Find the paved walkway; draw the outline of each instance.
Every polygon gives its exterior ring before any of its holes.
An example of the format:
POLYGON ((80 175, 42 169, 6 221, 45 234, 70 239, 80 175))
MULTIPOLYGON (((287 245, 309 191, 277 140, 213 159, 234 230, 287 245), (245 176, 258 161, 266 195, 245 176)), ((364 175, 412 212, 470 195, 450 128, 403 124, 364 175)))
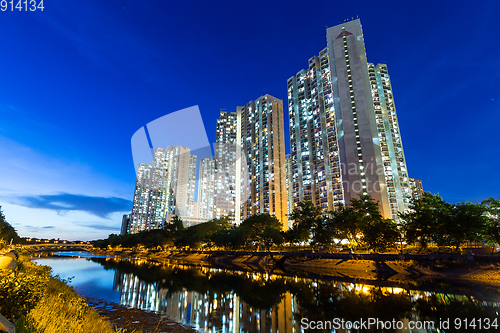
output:
POLYGON ((15 256, 13 253, 9 252, 2 256, 0 256, 0 269, 9 269, 13 271, 14 271, 17 265, 15 260, 15 256))

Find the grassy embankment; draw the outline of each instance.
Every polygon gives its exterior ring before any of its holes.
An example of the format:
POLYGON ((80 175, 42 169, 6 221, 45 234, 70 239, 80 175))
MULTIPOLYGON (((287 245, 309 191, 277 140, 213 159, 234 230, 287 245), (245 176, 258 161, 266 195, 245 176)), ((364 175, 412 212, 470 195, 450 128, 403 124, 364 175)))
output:
POLYGON ((50 276, 50 267, 37 265, 31 262, 26 254, 21 254, 18 258, 18 266, 14 272, 7 270, 0 270, 0 313, 10 320, 14 320, 16 324, 16 333, 50 333, 54 332, 65 333, 85 332, 108 333, 125 332, 125 330, 116 331, 111 325, 94 310, 89 307, 85 300, 77 295, 73 288, 67 285, 65 280, 50 276))

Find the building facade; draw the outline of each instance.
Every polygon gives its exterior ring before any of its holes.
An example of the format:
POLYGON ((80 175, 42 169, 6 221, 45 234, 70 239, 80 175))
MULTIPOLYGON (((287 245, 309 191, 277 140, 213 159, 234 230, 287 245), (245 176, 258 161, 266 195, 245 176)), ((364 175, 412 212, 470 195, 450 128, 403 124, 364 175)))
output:
POLYGON ((288 154, 285 156, 286 164, 286 179, 287 201, 287 213, 289 217, 292 214, 294 206, 293 205, 293 188, 292 167, 292 163, 291 156, 292 155, 288 154))
POLYGON ((424 195, 424 192, 421 180, 417 180, 413 178, 410 178, 410 182, 412 197, 412 199, 422 199, 424 195))
POLYGON ((124 214, 122 218, 121 230, 120 235, 124 235, 128 233, 129 225, 131 217, 131 214, 124 214))
POLYGON ((189 148, 178 146, 169 146, 165 149, 157 148, 154 152, 152 164, 139 163, 138 169, 132 211, 128 228, 128 233, 136 233, 141 231, 160 228, 167 216, 175 215, 191 217, 196 215, 194 197, 196 181, 196 156, 190 154, 189 148))
POLYGON ((129 224, 128 225, 127 233, 136 233, 143 230, 147 230, 149 227, 151 222, 149 218, 150 202, 152 182, 151 181, 151 174, 152 164, 139 163, 137 171, 136 184, 135 186, 132 211, 129 224))
POLYGON ((195 199, 196 175, 197 156, 190 154, 190 149, 182 146, 170 146, 164 151, 165 167, 167 171, 167 185, 169 196, 167 200, 169 204, 168 208, 168 212, 173 215, 182 216, 193 216, 195 211, 195 199))
POLYGON ((237 121, 238 125, 237 134, 239 145, 237 149, 238 160, 241 178, 236 180, 239 182, 241 221, 257 213, 268 213, 275 216, 282 222, 284 230, 288 230, 286 183, 286 171, 283 112, 283 101, 270 95, 264 95, 257 99, 237 108, 237 121))
POLYGON ((198 188, 198 217, 203 219, 210 220, 214 218, 214 199, 215 177, 215 162, 213 157, 211 158, 205 158, 200 161, 200 166, 198 188))
POLYGON ((237 189, 236 182, 237 140, 237 116, 236 112, 228 113, 224 110, 220 110, 220 119, 217 120, 216 131, 215 156, 214 155, 215 165, 214 200, 214 210, 213 214, 215 218, 228 217, 232 220, 240 220, 236 218, 236 200, 237 198, 236 193, 237 189))
POLYGON ((386 183, 383 168, 382 158, 372 99, 367 60, 362 29, 359 18, 327 29, 327 42, 335 110, 336 115, 340 158, 342 162, 342 175, 344 198, 347 204, 353 198, 357 198, 361 195, 368 195, 379 202, 381 212, 384 217, 391 218, 386 183))
POLYGON ((292 182, 294 207, 299 201, 309 200, 329 211, 337 210, 341 206, 362 195, 369 195, 378 202, 383 217, 398 220, 398 212, 407 212, 409 201, 412 195, 395 107, 391 84, 386 65, 368 63, 360 19, 327 28, 327 47, 309 60, 309 68, 300 71, 287 81, 290 126, 292 182))
POLYGON ((407 212, 412 194, 410 180, 408 175, 396 111, 390 78, 388 74, 387 65, 381 64, 375 65, 369 62, 368 69, 374 110, 385 178, 391 215, 392 220, 399 220, 399 212, 407 212))
POLYGON ((305 200, 310 201, 328 211, 338 210, 340 206, 344 204, 344 200, 335 113, 329 59, 327 49, 323 49, 320 54, 309 59, 309 68, 298 72, 296 76, 289 79, 287 84, 289 113, 292 187, 293 205, 305 200))

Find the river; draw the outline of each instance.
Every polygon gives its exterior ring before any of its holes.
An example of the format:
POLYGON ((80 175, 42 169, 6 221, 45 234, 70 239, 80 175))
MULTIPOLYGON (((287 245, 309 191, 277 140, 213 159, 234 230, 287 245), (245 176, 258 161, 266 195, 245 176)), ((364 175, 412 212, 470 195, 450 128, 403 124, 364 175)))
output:
POLYGON ((34 259, 37 263, 52 266, 52 274, 68 280, 80 294, 166 315, 179 322, 191 325, 202 332, 276 332, 280 333, 309 332, 358 332, 351 327, 359 327, 361 332, 500 332, 499 312, 500 308, 500 294, 498 289, 448 281, 417 280, 400 285, 383 281, 371 281, 333 280, 327 277, 294 275, 290 272, 276 270, 271 272, 260 269, 218 267, 213 265, 199 266, 178 262, 117 258, 80 252, 60 252, 48 257, 41 257, 34 259))

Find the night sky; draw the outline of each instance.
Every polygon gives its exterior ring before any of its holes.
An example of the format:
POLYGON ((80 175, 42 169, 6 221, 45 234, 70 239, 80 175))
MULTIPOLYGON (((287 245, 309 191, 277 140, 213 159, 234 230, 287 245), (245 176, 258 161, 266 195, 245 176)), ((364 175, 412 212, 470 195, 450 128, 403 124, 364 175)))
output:
POLYGON ((0 59, 0 204, 8 221, 24 236, 88 240, 105 237, 111 233, 118 233, 122 214, 130 212, 135 180, 130 144, 133 133, 149 122, 169 113, 195 105, 199 106, 210 142, 215 142, 215 124, 221 108, 232 111, 265 93, 283 99, 287 113, 286 80, 307 66, 308 59, 326 47, 326 28, 357 16, 362 20, 368 62, 387 64, 392 83, 409 175, 422 180, 424 190, 440 194, 448 202, 480 201, 489 197, 500 199, 499 153, 500 93, 500 2, 496 1, 289 1, 149 1, 105 0, 66 1, 44 0, 44 12, 0 11, 1 46, 0 59))

